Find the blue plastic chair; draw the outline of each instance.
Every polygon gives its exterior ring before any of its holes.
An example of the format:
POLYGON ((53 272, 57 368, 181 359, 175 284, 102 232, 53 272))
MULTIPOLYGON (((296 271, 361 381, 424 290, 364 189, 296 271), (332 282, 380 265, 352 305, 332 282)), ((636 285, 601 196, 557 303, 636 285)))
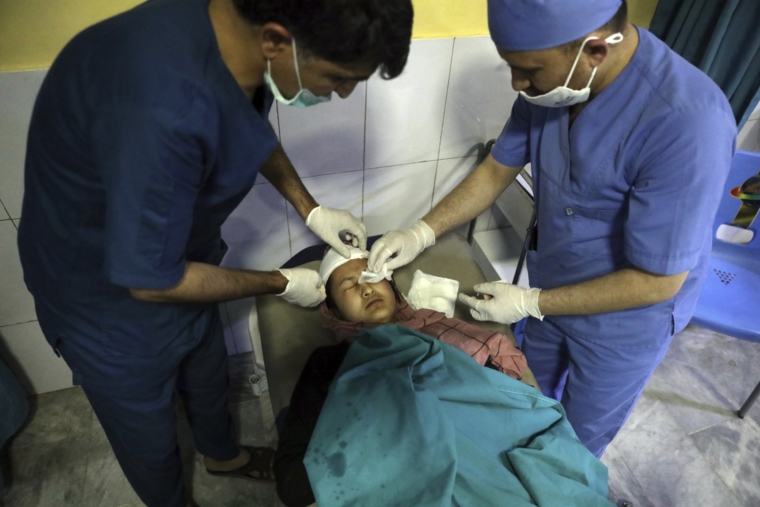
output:
MULTIPOLYGON (((715 235, 720 224, 731 224, 742 203, 738 198, 731 195, 731 190, 741 186, 747 179, 760 173, 760 154, 738 151, 733 161, 722 199, 717 213, 713 228, 713 244, 707 277, 703 285, 692 322, 708 329, 737 338, 760 343, 760 212, 749 228, 755 233, 751 241, 744 246, 717 239, 715 235)), ((760 394, 760 382, 739 411, 738 415, 743 418, 760 394)))

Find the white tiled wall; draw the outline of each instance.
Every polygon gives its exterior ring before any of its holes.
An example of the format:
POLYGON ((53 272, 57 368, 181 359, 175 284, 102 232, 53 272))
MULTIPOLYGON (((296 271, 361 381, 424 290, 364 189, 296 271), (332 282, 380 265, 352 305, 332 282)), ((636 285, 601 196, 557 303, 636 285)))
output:
MULTIPOLYGON (((324 205, 347 209, 364 220, 371 235, 408 225, 426 213, 475 166, 473 146, 497 136, 508 117, 515 94, 511 91, 509 69, 501 63, 488 37, 414 41, 407 69, 402 76, 389 82, 374 76, 345 100, 334 97, 331 103, 307 109, 275 107, 270 118, 275 131, 311 193, 324 205)), ((0 353, 11 356, 10 364, 25 371, 26 385, 38 392, 69 387, 71 379, 66 365, 51 352, 35 323, 18 324, 35 318, 31 301, 21 281, 21 271, 15 247, 14 220, 20 217, 26 130, 33 100, 46 71, 0 73, 0 204, 0 268, 0 353)), ((300 250, 319 241, 304 225, 302 220, 265 178, 261 178, 224 226, 222 234, 230 249, 223 265, 229 267, 266 270, 276 268, 300 250)), ((252 348, 250 329, 257 329, 255 320, 248 322, 254 299, 220 305, 229 353, 249 352, 252 348)), ((478 222, 479 229, 487 228, 492 215, 489 209, 478 222)))
POLYGON ((511 74, 506 62, 502 60, 489 37, 457 38, 454 48, 439 159, 446 159, 471 155, 471 149, 476 144, 498 136, 511 112, 511 108, 518 95, 511 87, 511 74))
POLYGON ((33 299, 25 288, 16 242, 17 230, 12 220, 0 221, 0 358, 14 371, 25 388, 31 393, 39 393, 71 387, 72 383, 71 372, 63 361, 55 355, 42 334, 36 319, 33 299))
POLYGON ((22 72, 8 72, 0 74, 0 144, 0 192, 0 200, 12 219, 20 218, 23 189, 23 166, 26 149, 26 140, 30 116, 37 93, 46 74, 45 70, 22 72))
POLYGON ((366 83, 360 83, 349 98, 342 100, 335 95, 330 103, 305 109, 286 107, 279 108, 280 129, 282 145, 302 177, 316 176, 363 169, 365 112, 367 89, 366 83))
POLYGON ((407 66, 403 74, 394 80, 383 80, 376 75, 367 83, 367 94, 365 169, 371 169, 434 160, 438 159, 448 83, 450 73, 454 39, 433 39, 413 41, 407 66))

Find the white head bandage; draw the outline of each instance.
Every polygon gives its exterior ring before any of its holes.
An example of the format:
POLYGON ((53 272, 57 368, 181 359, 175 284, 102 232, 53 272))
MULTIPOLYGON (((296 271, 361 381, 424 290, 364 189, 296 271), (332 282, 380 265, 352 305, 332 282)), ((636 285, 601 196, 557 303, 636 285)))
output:
MULTIPOLYGON (((369 257, 369 252, 360 249, 352 246, 347 245, 351 257, 347 259, 330 247, 323 260, 319 270, 320 277, 325 285, 331 274, 339 267, 351 260, 358 259, 365 259, 369 257)), ((363 271, 358 283, 377 283, 384 279, 391 280, 392 271, 389 271, 384 267, 381 273, 371 273, 367 271, 363 271)))

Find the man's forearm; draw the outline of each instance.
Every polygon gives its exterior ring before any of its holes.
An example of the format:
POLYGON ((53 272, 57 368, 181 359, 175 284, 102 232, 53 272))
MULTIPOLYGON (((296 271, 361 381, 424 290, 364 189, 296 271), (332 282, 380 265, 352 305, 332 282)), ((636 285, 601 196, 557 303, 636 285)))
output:
POLYGON ((474 219, 491 206, 496 199, 515 179, 521 169, 504 166, 497 162, 489 155, 486 160, 477 167, 422 220, 434 230, 436 238, 459 226, 474 219))
POLYGON ((303 184, 297 172, 284 151, 281 145, 278 145, 268 160, 262 166, 259 171, 293 206, 304 220, 309 214, 318 205, 303 184))
POLYGON ((611 312, 655 304, 673 298, 681 287, 689 272, 666 276, 654 274, 635 268, 628 268, 580 283, 541 291, 538 303, 542 315, 585 315, 611 312))
POLYGON ((202 263, 188 262, 182 280, 172 287, 161 290, 130 289, 135 298, 146 301, 164 303, 218 303, 263 294, 278 294, 283 293, 288 284, 288 280, 279 271, 267 272, 229 269, 202 263))

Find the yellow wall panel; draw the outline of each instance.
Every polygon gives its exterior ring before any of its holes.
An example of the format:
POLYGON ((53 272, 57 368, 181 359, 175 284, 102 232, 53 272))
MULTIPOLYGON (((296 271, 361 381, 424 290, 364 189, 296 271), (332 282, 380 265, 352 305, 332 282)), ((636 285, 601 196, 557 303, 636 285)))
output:
MULTIPOLYGON (((144 0, 0 0, 0 71, 47 68, 64 45, 77 33, 86 27, 141 3, 144 0)), ((484 35, 488 34, 486 0, 413 0, 416 12, 414 38, 431 38, 484 35)), ((629 0, 629 9, 632 21, 642 26, 648 26, 659 0, 629 0)))
POLYGON ((413 0, 415 11, 415 24, 413 34, 415 38, 431 38, 464 36, 485 35, 489 34, 487 19, 487 0, 413 0))
POLYGON ((629 19, 636 25, 648 28, 650 24, 659 1, 660 0, 629 0, 628 4, 629 6, 629 19))
MULTIPOLYGON (((415 11, 415 17, 414 38, 429 38, 485 35, 489 34, 487 20, 487 0, 413 0, 415 11)), ((636 25, 648 27, 658 4, 659 0, 628 0, 629 19, 636 25)))
POLYGON ((0 0, 0 71, 47 68, 61 49, 72 37, 85 28, 99 21, 139 4, 143 0, 0 0))

